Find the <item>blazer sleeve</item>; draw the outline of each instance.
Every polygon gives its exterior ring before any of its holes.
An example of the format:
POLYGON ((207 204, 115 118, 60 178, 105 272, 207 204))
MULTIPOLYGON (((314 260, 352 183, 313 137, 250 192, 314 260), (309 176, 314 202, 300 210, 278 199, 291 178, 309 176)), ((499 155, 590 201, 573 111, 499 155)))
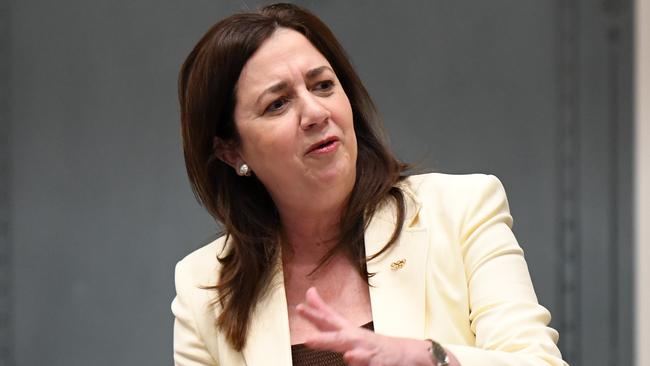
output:
POLYGON ((511 231, 512 221, 504 189, 500 181, 495 176, 483 176, 485 182, 468 195, 473 197, 467 207, 460 232, 460 242, 469 294, 470 310, 469 317, 471 328, 476 337, 474 346, 445 345, 457 358, 462 366, 553 366, 568 365, 562 358, 557 345, 558 333, 548 326, 551 318, 550 312, 538 303, 522 250, 511 231))
POLYGON ((181 261, 176 265, 175 276, 176 296, 172 302, 171 306, 172 312, 175 316, 173 338, 174 362, 175 366, 214 366, 219 365, 208 351, 198 328, 196 324, 194 311, 192 307, 192 299, 198 290, 191 279, 189 268, 187 268, 187 263, 181 261))

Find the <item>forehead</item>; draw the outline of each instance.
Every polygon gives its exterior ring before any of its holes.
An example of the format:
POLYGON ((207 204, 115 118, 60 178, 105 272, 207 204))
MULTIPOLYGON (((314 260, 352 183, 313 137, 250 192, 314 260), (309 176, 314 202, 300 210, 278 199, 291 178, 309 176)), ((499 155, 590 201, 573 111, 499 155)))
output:
POLYGON ((295 76, 299 73, 304 76, 306 72, 316 67, 325 65, 331 67, 326 58, 301 34, 293 30, 285 28, 278 28, 260 47, 247 62, 242 70, 238 83, 238 88, 264 88, 269 83, 295 76))

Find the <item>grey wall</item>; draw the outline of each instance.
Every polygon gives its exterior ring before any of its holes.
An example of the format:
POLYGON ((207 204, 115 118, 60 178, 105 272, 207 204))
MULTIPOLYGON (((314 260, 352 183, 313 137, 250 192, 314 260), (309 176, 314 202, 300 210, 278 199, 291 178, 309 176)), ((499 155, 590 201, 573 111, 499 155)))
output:
MULTIPOLYGON (((176 78, 181 61, 205 30, 215 21, 246 6, 237 1, 66 1, 20 0, 0 3, 0 47, 0 122, 0 365, 148 365, 171 364, 173 263, 215 234, 216 226, 194 201, 184 173, 179 136, 176 78)), ((505 184, 515 219, 515 232, 524 247, 540 301, 553 311, 553 325, 561 331, 561 348, 572 365, 631 365, 632 312, 630 215, 631 105, 631 1, 507 1, 473 2, 415 1, 337 1, 298 1, 320 15, 339 36, 380 109, 393 146, 399 156, 426 169, 454 173, 479 172, 497 174, 505 184)))
POLYGON ((9 27, 8 23, 9 17, 8 6, 7 2, 0 2, 0 365, 8 364, 12 354, 12 348, 11 307, 12 303, 11 284, 12 275, 11 260, 11 246, 9 240, 9 217, 10 213, 8 192, 9 174, 9 119, 9 92, 8 83, 10 71, 9 67, 10 61, 8 56, 9 52, 9 27))

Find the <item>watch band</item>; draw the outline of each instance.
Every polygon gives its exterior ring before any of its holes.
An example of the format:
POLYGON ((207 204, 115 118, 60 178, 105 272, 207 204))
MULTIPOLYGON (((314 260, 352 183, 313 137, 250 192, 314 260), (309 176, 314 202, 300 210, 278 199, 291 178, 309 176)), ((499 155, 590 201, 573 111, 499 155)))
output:
POLYGON ((436 366, 449 366, 449 359, 447 354, 445 350, 439 343, 434 341, 430 339, 425 339, 430 343, 430 347, 428 349, 436 366))

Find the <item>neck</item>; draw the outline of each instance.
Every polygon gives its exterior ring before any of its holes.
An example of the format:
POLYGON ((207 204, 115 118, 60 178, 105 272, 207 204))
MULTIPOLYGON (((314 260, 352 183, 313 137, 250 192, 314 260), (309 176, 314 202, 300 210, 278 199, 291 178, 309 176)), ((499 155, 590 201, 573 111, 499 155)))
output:
POLYGON ((318 263, 323 256, 337 244, 337 237, 339 233, 340 219, 341 208, 337 208, 324 211, 316 212, 309 214, 305 212, 280 212, 282 221, 284 241, 283 248, 283 259, 294 263, 311 264, 318 263))

